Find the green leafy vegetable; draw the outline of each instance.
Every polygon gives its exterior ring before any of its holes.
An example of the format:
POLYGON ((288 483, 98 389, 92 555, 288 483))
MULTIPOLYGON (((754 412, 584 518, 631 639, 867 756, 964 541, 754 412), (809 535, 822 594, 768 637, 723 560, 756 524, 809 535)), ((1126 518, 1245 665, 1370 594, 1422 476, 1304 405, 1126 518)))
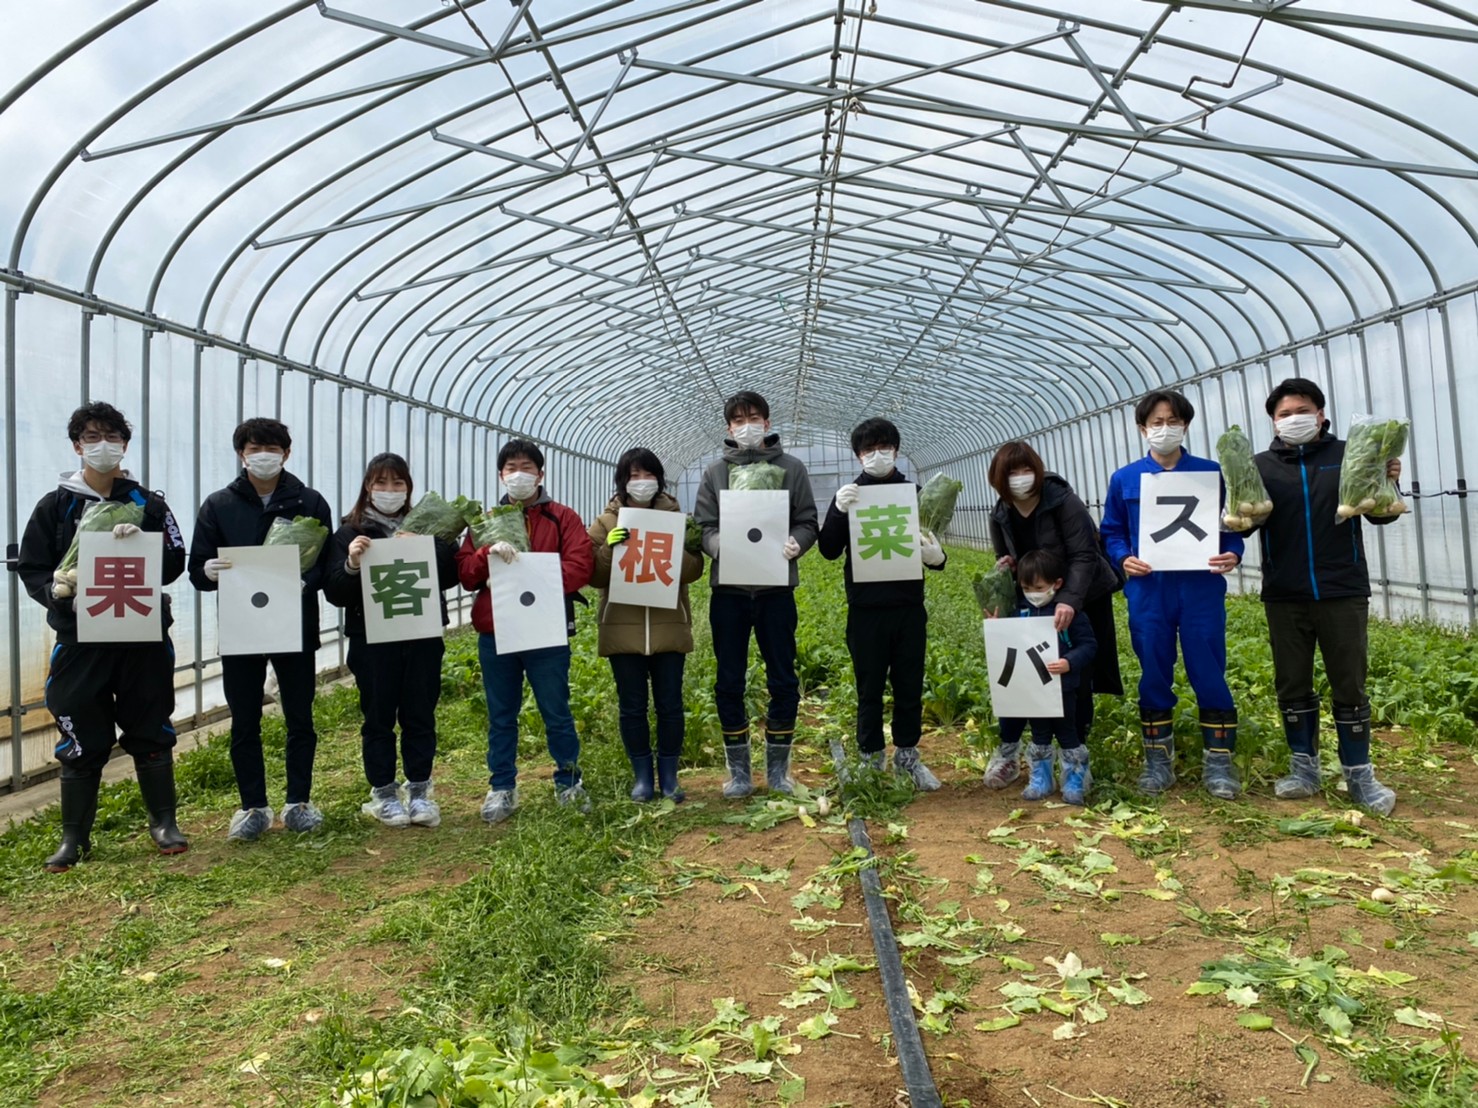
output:
POLYGON ((517 504, 497 505, 471 524, 475 544, 480 548, 500 542, 507 542, 520 552, 527 552, 529 547, 522 507, 517 504))
POLYGON ((974 574, 972 582, 975 597, 983 615, 992 616, 1010 613, 1016 607, 1016 583, 1013 575, 1009 569, 1000 566, 974 574))
POLYGON ((1383 420, 1368 416, 1355 416, 1349 431, 1341 470, 1337 521, 1341 522, 1359 515, 1391 516, 1405 512, 1407 507, 1395 485, 1386 475, 1387 464, 1402 455, 1407 443, 1410 421, 1395 419, 1383 420))
POLYGON ((963 483, 942 473, 937 473, 925 483, 919 495, 919 517, 921 529, 939 536, 946 530, 952 520, 958 495, 963 488, 963 483))
POLYGON ((300 573, 306 573, 315 563, 329 535, 329 530, 318 519, 308 516, 300 516, 290 520, 282 516, 273 520, 263 545, 297 545, 299 553, 300 573))
POLYGON ((1273 505, 1254 460, 1252 446, 1239 426, 1233 424, 1217 441, 1217 454, 1226 484, 1227 501, 1225 507, 1223 521, 1226 530, 1244 532, 1265 521, 1271 513, 1273 505))
POLYGON ((449 542, 456 542, 468 526, 464 513, 456 504, 450 503, 435 492, 427 492, 407 514, 400 525, 400 529, 408 533, 431 536, 449 542))
POLYGON ((781 467, 768 463, 761 462, 747 465, 730 465, 729 470, 729 488, 733 490, 753 491, 758 490, 778 490, 784 488, 785 472, 781 467))
POLYGON ((91 503, 85 508, 79 521, 77 531, 58 569, 63 570, 74 570, 78 565, 80 536, 84 532, 106 532, 121 524, 142 525, 144 517, 143 507, 131 502, 102 501, 91 503))

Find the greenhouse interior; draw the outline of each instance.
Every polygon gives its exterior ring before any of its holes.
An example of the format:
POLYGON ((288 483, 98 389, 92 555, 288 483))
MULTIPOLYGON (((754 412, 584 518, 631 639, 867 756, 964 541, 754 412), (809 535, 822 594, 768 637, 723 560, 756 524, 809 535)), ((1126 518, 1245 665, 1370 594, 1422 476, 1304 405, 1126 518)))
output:
MULTIPOLYGON (((279 418, 295 436, 290 468, 340 515, 354 504, 367 460, 385 450, 404 456, 423 490, 497 502, 500 447, 526 437, 544 449, 547 493, 589 523, 610 501, 615 463, 633 445, 654 451, 684 512, 724 447, 726 399, 744 389, 766 397, 782 445, 808 468, 819 513, 859 470, 850 432, 872 416, 897 425, 902 469, 919 483, 943 473, 963 484, 945 548, 990 549, 991 460, 1005 443, 1026 440, 1100 520, 1113 473, 1146 453, 1134 407, 1151 390, 1177 389, 1195 406, 1184 447, 1213 460, 1223 432, 1240 426, 1259 452, 1275 438, 1265 399, 1287 377, 1317 381, 1339 438, 1363 415, 1410 423, 1398 486, 1409 511, 1395 525, 1365 530, 1373 617, 1470 632, 1478 609, 1465 457, 1478 422, 1478 10, 1464 0, 419 0, 72 0, 0 11, 0 279, 7 543, 0 790, 17 794, 57 777, 57 729, 44 699, 54 635, 15 571, 31 507, 77 464, 65 421, 78 404, 107 400, 132 422, 128 472, 167 497, 188 539, 199 505, 241 472, 231 433, 247 417, 279 418)), ((182 578, 172 586, 177 731, 224 718, 216 602, 182 578)), ((324 600, 317 670, 325 680, 347 672, 342 612, 324 600)), ((1256 597, 1261 586, 1259 542, 1250 537, 1228 589, 1256 597)), ((453 626, 471 621, 472 592, 448 592, 453 626)))

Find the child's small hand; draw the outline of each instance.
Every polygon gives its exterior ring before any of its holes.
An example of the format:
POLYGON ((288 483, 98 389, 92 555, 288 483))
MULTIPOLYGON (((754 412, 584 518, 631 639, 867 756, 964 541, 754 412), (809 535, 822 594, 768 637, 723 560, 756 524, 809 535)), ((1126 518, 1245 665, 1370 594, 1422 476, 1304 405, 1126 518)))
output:
POLYGON ((1067 674, 1070 670, 1070 663, 1065 659, 1057 659, 1045 664, 1047 672, 1056 675, 1067 674))

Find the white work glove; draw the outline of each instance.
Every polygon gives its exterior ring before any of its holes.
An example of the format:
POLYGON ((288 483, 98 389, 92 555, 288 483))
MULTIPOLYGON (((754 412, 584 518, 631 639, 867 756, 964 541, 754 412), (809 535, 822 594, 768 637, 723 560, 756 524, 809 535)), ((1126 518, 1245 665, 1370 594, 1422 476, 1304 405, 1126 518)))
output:
POLYGON ((53 575, 52 597, 63 599, 73 597, 76 591, 77 573, 76 569, 66 570, 57 569, 53 575))
POLYGON ((203 575, 213 583, 218 583, 222 571, 232 568, 232 564, 230 560, 217 557, 206 560, 202 568, 203 575))
POLYGON ((788 560, 793 560, 799 557, 802 553, 801 548, 796 539, 792 536, 787 538, 782 551, 784 557, 788 560))
POLYGON ((371 539, 367 536, 361 535, 352 540, 347 550, 346 561, 346 571, 351 574, 358 574, 360 570, 360 560, 364 552, 368 550, 371 544, 371 539))
POLYGON ((512 563, 517 557, 518 552, 510 543, 501 541, 491 545, 488 549, 490 553, 497 556, 505 563, 512 563))
POLYGON ((835 503, 838 511, 846 513, 854 506, 859 497, 860 489, 856 483, 850 483, 840 487, 837 491, 835 497, 835 503))
POLYGON ((140 528, 136 525, 129 523, 121 523, 116 525, 113 530, 113 535, 115 539, 124 539, 140 532, 140 528))
POLYGON ((945 555, 941 545, 932 533, 923 529, 920 533, 920 553, 923 564, 927 566, 939 566, 945 562, 945 555))

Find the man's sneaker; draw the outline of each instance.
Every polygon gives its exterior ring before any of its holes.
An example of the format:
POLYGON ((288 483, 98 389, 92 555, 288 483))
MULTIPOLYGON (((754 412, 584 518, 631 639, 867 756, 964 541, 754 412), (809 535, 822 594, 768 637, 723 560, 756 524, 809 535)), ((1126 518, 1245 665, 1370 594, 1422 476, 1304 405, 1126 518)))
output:
POLYGON ((494 789, 490 788, 482 804, 480 812, 481 818, 489 824, 495 824, 503 821, 510 817, 518 806, 516 788, 504 789, 494 789))
POLYGON ((899 775, 911 779, 916 789, 923 791, 937 791, 941 786, 941 782, 922 761, 917 747, 900 747, 895 749, 893 759, 895 772, 899 775))
POLYGON ((377 820, 386 826, 396 828, 403 828, 409 826, 410 818, 400 798, 399 785, 393 782, 388 785, 372 788, 371 793, 371 801, 361 806, 362 813, 377 820))
POLYGON ((324 821, 323 812, 310 802, 298 802, 286 805, 282 811, 281 816, 284 828, 289 831, 300 833, 312 832, 320 828, 324 821))
POLYGON ((561 806, 570 807, 583 814, 589 814, 593 809, 592 803, 582 784, 578 782, 562 789, 557 790, 556 799, 561 806))
POLYGON ((422 782, 406 782, 407 808, 411 824, 431 828, 438 827, 441 819, 439 806, 432 798, 433 787, 430 780, 422 782))
POLYGON ((1002 743, 992 752, 984 774, 984 784, 988 789, 1003 789, 1018 779, 1020 772, 1020 741, 1009 743, 1002 743))
POLYGON ((256 841, 269 830, 273 823, 274 813, 270 807, 261 807, 236 811, 231 820, 227 837, 229 841, 239 841, 243 842, 256 841))

